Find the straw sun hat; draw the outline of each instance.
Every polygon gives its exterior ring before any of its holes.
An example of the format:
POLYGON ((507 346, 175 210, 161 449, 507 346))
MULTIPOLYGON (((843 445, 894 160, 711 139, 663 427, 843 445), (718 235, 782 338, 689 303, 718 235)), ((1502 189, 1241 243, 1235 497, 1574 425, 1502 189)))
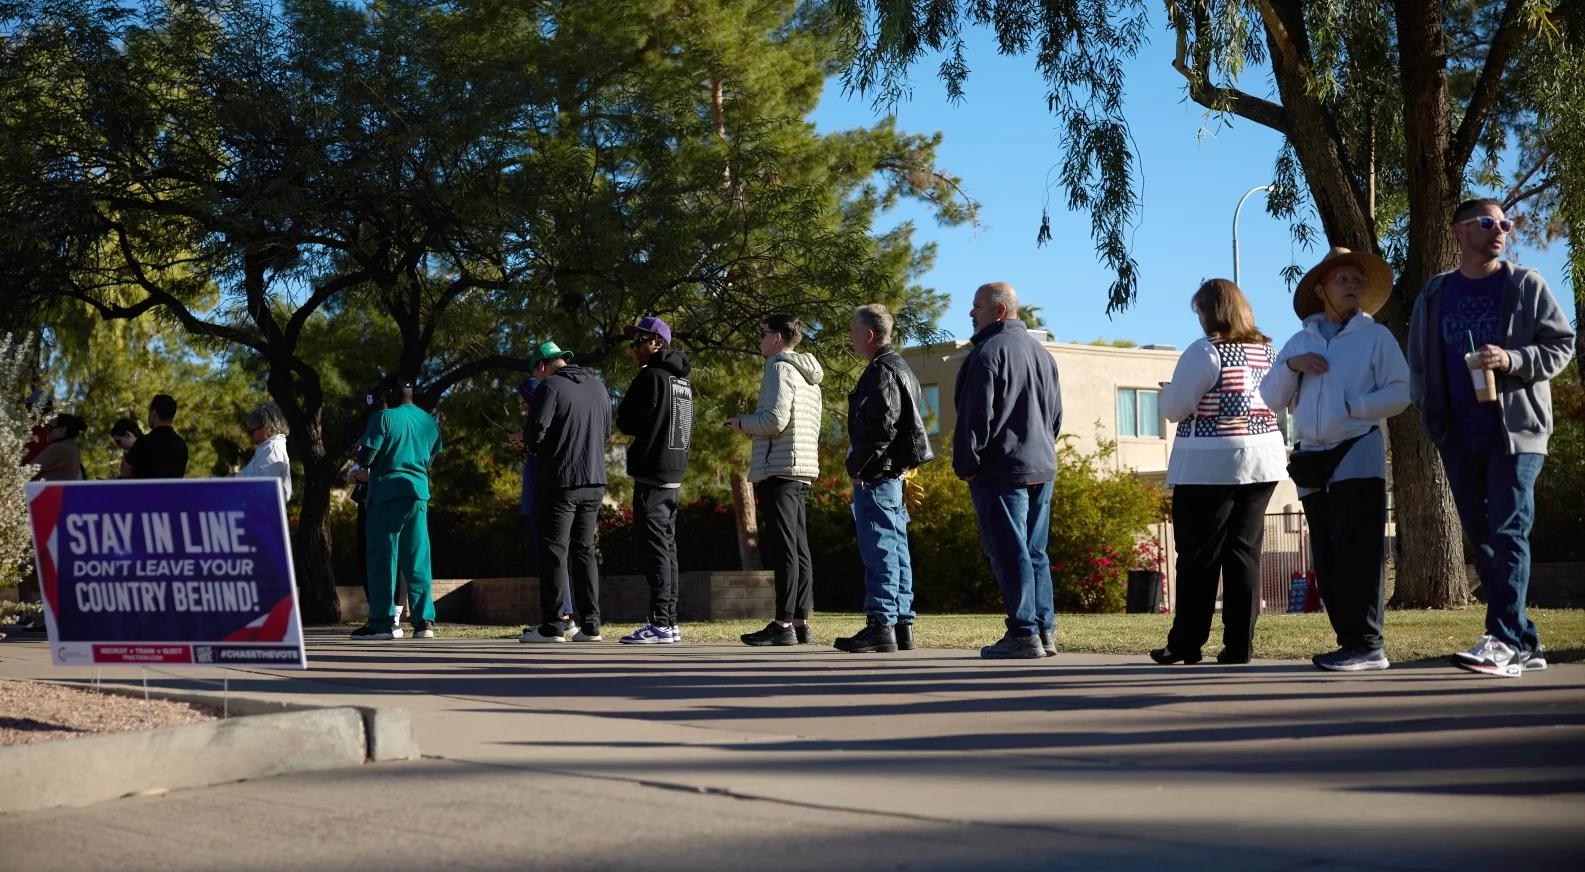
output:
POLYGON ((1303 320, 1324 310, 1324 305, 1317 292, 1317 285, 1335 268, 1342 265, 1352 265, 1360 269, 1365 277, 1365 284, 1360 297, 1360 310, 1373 316, 1385 303, 1391 294, 1393 283, 1391 268, 1383 258, 1368 252, 1357 252, 1341 247, 1332 247, 1320 262, 1303 276, 1293 295, 1294 311, 1303 320))

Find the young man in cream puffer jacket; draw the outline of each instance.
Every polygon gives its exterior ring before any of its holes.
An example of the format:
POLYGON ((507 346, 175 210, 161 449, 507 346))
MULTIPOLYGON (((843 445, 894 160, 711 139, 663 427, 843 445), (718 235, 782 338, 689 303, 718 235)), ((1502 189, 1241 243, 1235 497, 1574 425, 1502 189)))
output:
POLYGON ((823 369, 814 355, 795 351, 803 336, 802 320, 788 314, 773 314, 764 320, 760 348, 766 359, 756 412, 728 419, 725 425, 753 437, 749 479, 754 485, 759 514, 763 557, 775 575, 777 607, 775 618, 763 630, 741 636, 746 645, 798 645, 810 641, 807 622, 812 610, 812 564, 808 542, 806 501, 811 483, 819 476, 818 443, 822 425, 822 392, 823 369))

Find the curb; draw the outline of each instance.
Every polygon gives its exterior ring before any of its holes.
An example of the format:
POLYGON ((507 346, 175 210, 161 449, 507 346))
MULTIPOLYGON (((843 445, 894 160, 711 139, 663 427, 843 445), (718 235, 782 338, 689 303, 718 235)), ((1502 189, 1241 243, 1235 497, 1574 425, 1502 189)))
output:
MULTIPOLYGON (((408 711, 389 707, 340 707, 320 708, 233 697, 228 706, 243 717, 139 731, 0 747, 0 783, 19 788, 0 791, 0 814, 72 805, 85 805, 131 795, 210 785, 297 772, 349 767, 371 762, 417 758, 419 754, 408 711)), ((213 696, 150 690, 149 697, 214 706, 213 696)), ((110 686, 106 691, 129 696, 142 695, 140 690, 110 686)))

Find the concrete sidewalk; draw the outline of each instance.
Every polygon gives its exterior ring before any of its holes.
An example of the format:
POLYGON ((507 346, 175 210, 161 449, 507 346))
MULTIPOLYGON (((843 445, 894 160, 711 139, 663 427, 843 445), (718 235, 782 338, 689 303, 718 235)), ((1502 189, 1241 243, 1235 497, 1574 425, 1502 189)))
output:
MULTIPOLYGON (((1160 667, 1143 658, 1066 655, 1035 662, 982 662, 972 652, 925 650, 898 655, 858 656, 811 648, 524 646, 509 641, 421 640, 358 644, 330 631, 312 631, 309 673, 232 672, 231 693, 330 705, 395 704, 411 710, 427 761, 277 778, 5 818, 4 862, 17 868, 305 869, 556 868, 981 868, 1022 862, 1044 868, 1441 869, 1480 866, 1585 869, 1585 666, 1565 665, 1511 680, 1478 677, 1440 664, 1410 664, 1356 676, 1322 673, 1303 663, 1266 661, 1243 667, 1160 667)), ((88 670, 52 669, 43 644, 0 642, 0 678, 86 677, 88 670)))

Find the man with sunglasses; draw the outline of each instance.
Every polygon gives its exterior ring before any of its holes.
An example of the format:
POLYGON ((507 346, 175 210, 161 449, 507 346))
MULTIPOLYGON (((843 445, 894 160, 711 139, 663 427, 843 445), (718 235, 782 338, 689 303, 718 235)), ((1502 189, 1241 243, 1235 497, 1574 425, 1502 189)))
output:
POLYGON ((651 592, 647 624, 620 639, 623 644, 668 644, 680 641, 677 612, 679 570, 676 537, 678 497, 689 458, 694 411, 692 387, 687 378, 692 366, 683 354, 671 347, 672 331, 662 319, 648 315, 624 330, 630 341, 629 357, 641 368, 624 395, 615 415, 618 430, 634 438, 627 451, 627 470, 634 480, 633 511, 643 553, 644 570, 651 592))
POLYGON ((1418 405, 1426 431, 1439 449, 1465 534, 1470 538, 1487 606, 1486 631, 1473 648, 1453 654, 1453 665, 1482 674, 1509 677, 1547 668, 1536 628, 1524 611, 1530 572, 1529 534, 1534 518, 1534 487, 1543 464, 1553 424, 1549 381, 1558 376, 1572 357, 1576 336, 1543 278, 1534 270, 1499 259, 1513 226, 1495 199, 1470 199, 1457 206, 1451 230, 1460 248, 1459 268, 1432 278, 1415 304, 1408 343, 1412 400, 1418 405), (1497 383, 1497 401, 1481 403, 1469 372, 1473 364, 1493 373, 1497 383))

